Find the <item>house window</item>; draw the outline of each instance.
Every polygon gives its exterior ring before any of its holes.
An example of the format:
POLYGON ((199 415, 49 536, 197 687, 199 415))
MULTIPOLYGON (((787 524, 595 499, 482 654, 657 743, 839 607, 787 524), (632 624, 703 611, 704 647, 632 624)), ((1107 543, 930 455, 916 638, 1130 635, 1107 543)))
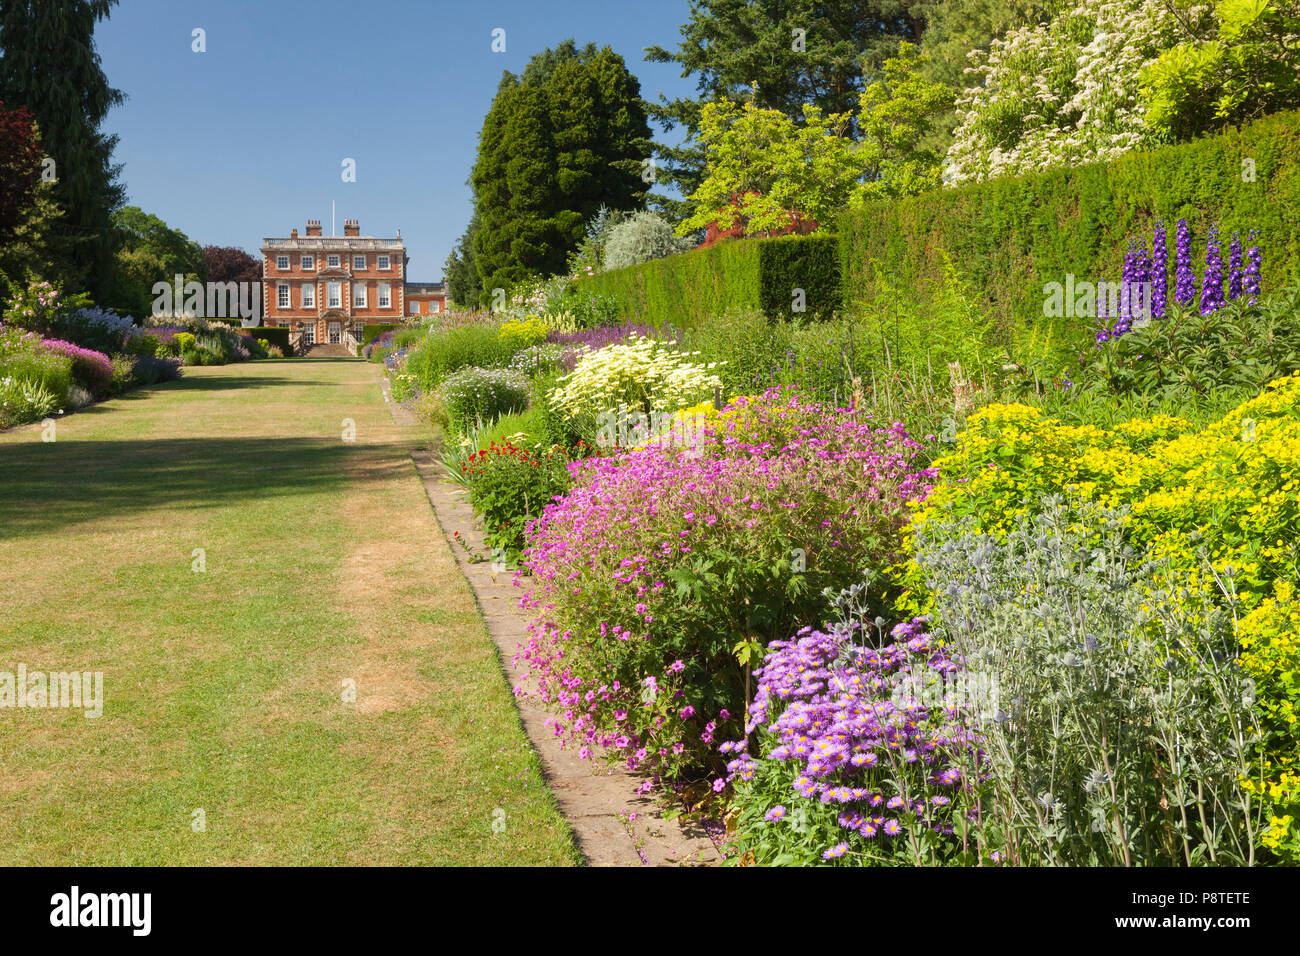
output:
POLYGON ((379 255, 377 258, 377 268, 380 270, 390 270, 390 257, 385 255, 379 255))
POLYGON ((301 287, 301 303, 303 308, 315 308, 314 284, 310 283, 303 283, 301 287))
POLYGON ((366 257, 363 255, 353 256, 353 270, 366 270, 366 257))
POLYGON ((341 307, 341 283, 337 282, 329 282, 327 288, 327 308, 337 308, 341 307))
POLYGON ((386 283, 380 283, 378 287, 378 299, 377 306, 380 308, 390 308, 391 304, 390 285, 386 283))
POLYGON ((415 315, 420 313, 420 306, 419 302, 414 300, 409 303, 409 314, 415 315))
POLYGON ((440 300, 433 300, 430 304, 430 313, 438 313, 441 311, 440 306, 440 300))
POLYGON ((365 284, 358 283, 353 286, 353 305, 356 307, 365 307, 367 303, 367 289, 365 284))
POLYGON ((302 327, 302 342, 306 344, 313 345, 315 344, 315 324, 309 324, 302 327))
POLYGON ((289 265, 290 257, 286 255, 281 256, 277 256, 276 263, 276 268, 279 270, 289 270, 289 265))
POLYGON ((330 268, 336 268, 340 266, 340 256, 336 254, 327 256, 327 266, 330 268))
POLYGON ((314 262, 314 256, 305 255, 301 257, 301 268, 304 270, 314 270, 315 267, 314 262))
POLYGON ((277 287, 277 307, 281 309, 286 309, 290 308, 290 288, 288 284, 284 283, 280 283, 277 287))

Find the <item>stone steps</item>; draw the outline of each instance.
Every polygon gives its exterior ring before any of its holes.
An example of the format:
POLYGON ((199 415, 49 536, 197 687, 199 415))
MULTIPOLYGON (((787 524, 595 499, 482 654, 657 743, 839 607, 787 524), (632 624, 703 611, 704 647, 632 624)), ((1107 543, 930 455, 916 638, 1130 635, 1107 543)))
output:
POLYGON ((299 357, 324 358, 340 357, 349 358, 355 357, 347 347, 341 344, 332 344, 327 343, 308 346, 299 345, 299 357))

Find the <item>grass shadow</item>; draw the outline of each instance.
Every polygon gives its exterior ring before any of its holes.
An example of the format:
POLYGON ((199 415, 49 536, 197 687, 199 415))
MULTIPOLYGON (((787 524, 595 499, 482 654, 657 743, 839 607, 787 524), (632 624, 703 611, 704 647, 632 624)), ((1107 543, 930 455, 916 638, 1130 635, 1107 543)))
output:
POLYGON ((403 447, 397 451, 386 445, 347 444, 336 438, 255 438, 239 437, 140 439, 121 441, 42 441, 36 432, 30 442, 0 444, 0 538, 19 538, 45 534, 91 520, 150 512, 197 509, 255 499, 310 494, 348 484, 383 480, 410 466, 403 447))

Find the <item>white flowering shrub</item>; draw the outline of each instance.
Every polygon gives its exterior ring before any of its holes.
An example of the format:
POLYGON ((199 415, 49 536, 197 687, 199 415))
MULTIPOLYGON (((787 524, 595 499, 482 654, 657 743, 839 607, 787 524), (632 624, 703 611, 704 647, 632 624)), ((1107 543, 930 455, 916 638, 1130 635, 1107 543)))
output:
POLYGON ((700 353, 679 351, 667 344, 632 333, 624 344, 612 345, 591 353, 579 360, 572 373, 559 379, 558 386, 549 393, 549 403, 569 417, 618 411, 621 405, 632 411, 672 413, 695 404, 722 386, 721 380, 713 371, 720 363, 695 363, 689 360, 700 353))
POLYGON ((528 381, 522 374, 512 370, 466 367, 447 377, 439 390, 439 396, 448 421, 457 433, 466 433, 471 426, 494 422, 502 416, 525 410, 528 404, 528 381))
POLYGON ((1142 71, 1177 41, 1177 23, 1164 0, 1083 0, 1047 24, 1020 28, 993 42, 990 51, 972 50, 969 72, 975 81, 957 100, 958 124, 945 161, 944 181, 953 185, 1062 166, 1104 161, 1151 142, 1156 134, 1146 125, 1140 93, 1142 71))

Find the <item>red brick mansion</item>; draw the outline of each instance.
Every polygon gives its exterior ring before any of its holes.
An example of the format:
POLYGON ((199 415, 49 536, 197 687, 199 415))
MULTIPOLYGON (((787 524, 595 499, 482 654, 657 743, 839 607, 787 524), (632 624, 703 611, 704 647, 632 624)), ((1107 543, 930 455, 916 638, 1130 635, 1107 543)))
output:
POLYGON ((407 281, 406 273, 408 259, 400 232, 392 239, 360 235, 358 220, 346 220, 343 236, 323 236, 320 220, 308 220, 303 237, 295 227, 288 238, 266 238, 263 242, 263 315, 265 324, 293 329, 291 339, 305 344, 359 344, 364 325, 398 323, 406 316, 436 314, 446 310, 446 284, 407 281))

